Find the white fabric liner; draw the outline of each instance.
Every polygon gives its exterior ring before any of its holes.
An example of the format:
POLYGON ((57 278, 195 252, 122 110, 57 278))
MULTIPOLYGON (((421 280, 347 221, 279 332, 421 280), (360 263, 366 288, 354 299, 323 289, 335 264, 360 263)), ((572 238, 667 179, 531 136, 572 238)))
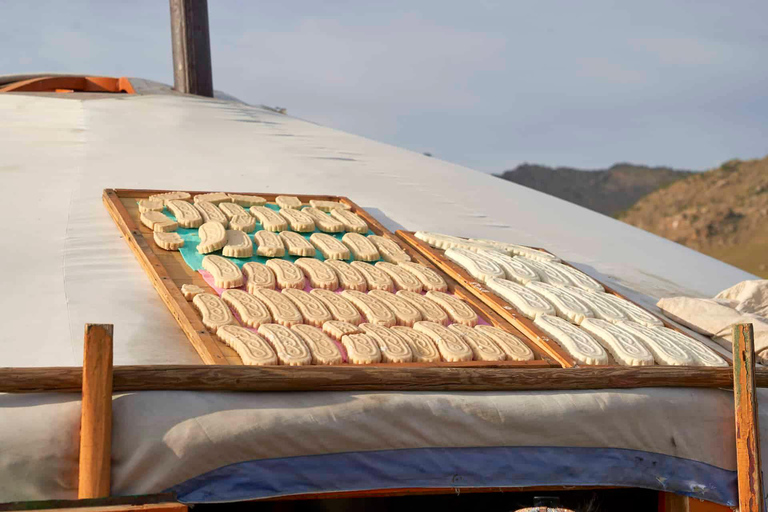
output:
MULTIPOLYGON (((200 363, 197 355, 157 295, 100 202, 103 188, 153 188, 348 195, 392 229, 404 227, 545 247, 592 275, 649 306, 663 295, 707 296, 753 276, 686 248, 572 204, 463 167, 247 105, 183 96, 129 96, 88 102, 11 94, 0 96, 0 183, 5 194, 0 210, 5 219, 0 232, 6 293, 0 299, 5 326, 0 336, 1 366, 80 366, 84 322, 115 324, 115 364, 200 363)), ((656 390, 611 392, 462 394, 336 393, 295 394, 141 393, 115 397, 113 492, 117 494, 156 492, 196 474, 239 460, 333 450, 487 444, 619 447, 673 454, 734 469, 732 404, 728 391, 656 390), (363 422, 373 438, 359 438, 363 422)), ((75 496, 79 403, 76 395, 0 395, 0 500, 70 498, 75 496)))

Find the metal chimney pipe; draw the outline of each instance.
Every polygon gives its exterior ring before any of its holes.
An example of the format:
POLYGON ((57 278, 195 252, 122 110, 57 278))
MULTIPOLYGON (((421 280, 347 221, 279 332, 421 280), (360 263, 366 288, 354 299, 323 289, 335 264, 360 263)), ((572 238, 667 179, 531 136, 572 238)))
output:
POLYGON ((207 0, 170 0, 171 25, 174 77, 174 89, 183 93, 213 97, 213 88, 207 0))

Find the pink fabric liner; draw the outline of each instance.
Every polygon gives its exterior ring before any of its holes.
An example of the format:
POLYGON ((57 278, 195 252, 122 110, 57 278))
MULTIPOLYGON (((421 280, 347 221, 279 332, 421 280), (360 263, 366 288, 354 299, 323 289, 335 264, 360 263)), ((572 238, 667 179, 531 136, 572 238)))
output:
MULTIPOLYGON (((198 272, 210 287, 220 296, 225 289, 220 288, 214 285, 214 278, 208 271, 201 269, 198 272)), ((331 338, 331 339, 339 349, 342 355, 344 363, 348 363, 347 353, 343 345, 339 342, 331 338)), ((490 325, 485 319, 478 315, 478 325, 490 325)), ((236 311, 231 311, 240 324, 242 325, 242 319, 241 319, 236 311)), ((306 283, 304 291, 309 292, 313 288, 306 283)), ((246 328, 255 333, 258 333, 257 329, 243 325, 246 328)), ((247 291, 245 285, 237 288, 244 291, 247 291)), ((343 289, 339 289, 334 292, 339 294, 343 289)))

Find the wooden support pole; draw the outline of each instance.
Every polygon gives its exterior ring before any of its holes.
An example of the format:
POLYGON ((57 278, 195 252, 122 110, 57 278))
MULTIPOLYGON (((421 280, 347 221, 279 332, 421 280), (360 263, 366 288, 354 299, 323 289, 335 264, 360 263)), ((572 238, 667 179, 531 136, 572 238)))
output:
POLYGON ((209 97, 213 97, 213 86, 207 0, 170 0, 172 47, 174 71, 174 88, 179 92, 209 97))
POLYGON ((755 359, 753 329, 752 324, 740 324, 733 327, 733 359, 736 435, 739 506, 740 512, 764 512, 764 504, 760 453, 758 411, 755 380, 755 359))
POLYGON ((82 374, 82 404, 81 419, 78 498, 82 499, 108 497, 110 493, 112 414, 113 360, 113 326, 109 324, 85 324, 84 359, 82 374))

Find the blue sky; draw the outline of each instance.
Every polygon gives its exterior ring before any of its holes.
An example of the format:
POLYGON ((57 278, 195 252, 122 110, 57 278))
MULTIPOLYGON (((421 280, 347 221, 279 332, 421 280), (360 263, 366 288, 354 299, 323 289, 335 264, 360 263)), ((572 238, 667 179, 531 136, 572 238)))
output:
MULTIPOLYGON (((523 162, 596 168, 622 161, 704 170, 732 158, 750 159, 768 155, 768 35, 763 24, 768 17, 768 1, 510 1, 500 2, 388 1, 299 1, 265 2, 209 0, 214 86, 250 103, 286 107, 289 114, 489 172, 499 172, 523 162)), ((169 11, 166 0, 120 2, 0 0, 0 74, 40 71, 53 71, 141 77, 172 83, 169 11)))

